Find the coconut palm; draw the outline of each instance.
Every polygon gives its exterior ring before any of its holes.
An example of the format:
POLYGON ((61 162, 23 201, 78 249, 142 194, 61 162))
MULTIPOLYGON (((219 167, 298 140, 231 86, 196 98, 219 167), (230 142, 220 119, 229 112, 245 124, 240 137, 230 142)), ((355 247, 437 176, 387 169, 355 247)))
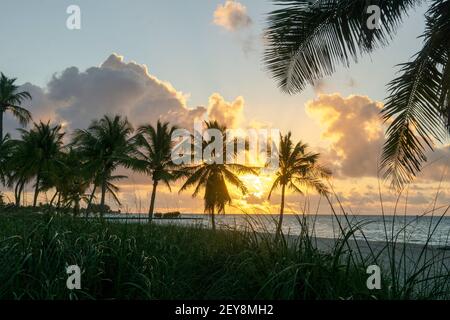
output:
POLYGON ((162 123, 158 121, 155 129, 152 125, 141 126, 138 130, 138 134, 136 138, 137 145, 139 148, 136 153, 136 157, 139 162, 140 170, 152 178, 153 185, 149 209, 149 222, 152 222, 155 204, 157 186, 161 182, 165 184, 170 189, 170 182, 176 180, 179 176, 179 167, 172 162, 171 156, 173 143, 172 142, 172 135, 177 128, 169 126, 169 123, 162 123))
MULTIPOLYGON (((324 76, 334 73, 338 65, 349 66, 351 61, 357 61, 362 56, 388 44, 407 13, 424 2, 419 0, 319 0, 315 1, 303 0, 272 0, 283 7, 270 13, 268 19, 269 24, 266 35, 268 46, 265 55, 265 63, 283 91, 291 93, 301 92, 308 84, 313 84, 324 76), (372 12, 367 13, 369 5, 377 5, 380 11, 378 26, 374 25, 371 16, 372 12)), ((447 135, 450 124, 450 36, 450 0, 431 0, 425 16, 426 26, 423 35, 423 47, 409 62, 402 64, 399 76, 388 84, 389 94, 382 114, 385 122, 389 124, 381 164, 385 178, 389 178, 394 186, 400 188, 413 179, 426 159, 426 151, 433 148, 436 142, 442 142, 447 135)))
POLYGON ((52 126, 48 123, 44 123, 40 122, 39 125, 35 123, 33 128, 29 130, 20 129, 22 139, 19 143, 16 157, 19 167, 24 168, 19 172, 21 177, 26 180, 33 175, 35 178, 33 206, 36 207, 41 185, 44 181, 44 178, 54 171, 57 165, 63 144, 64 133, 61 132, 61 125, 52 126))
POLYGON ((15 199, 16 206, 20 204, 20 196, 23 190, 25 184, 25 180, 28 182, 32 176, 28 175, 26 180, 23 174, 28 170, 24 165, 23 160, 25 160, 21 157, 19 149, 20 142, 10 138, 9 134, 4 136, 2 141, 0 141, 0 184, 1 184, 7 187, 14 187, 15 199))
POLYGON ((6 177, 6 186, 14 189, 15 205, 19 207, 20 203, 22 194, 24 191, 25 185, 31 181, 33 177, 32 173, 26 165, 25 160, 22 156, 23 150, 21 146, 22 145, 20 141, 13 141, 11 149, 11 154, 6 163, 7 174, 6 177))
POLYGON ((80 203, 83 199, 87 202, 86 192, 90 184, 90 177, 88 172, 86 171, 80 155, 77 151, 71 148, 66 152, 60 152, 59 159, 53 171, 46 174, 43 178, 41 190, 46 191, 51 189, 55 189, 55 192, 49 204, 52 205, 56 202, 58 208, 62 207, 63 208, 68 209, 73 207, 73 212, 75 216, 79 214, 80 208, 80 203))
MULTIPOLYGON (((100 187, 101 196, 100 205, 103 209, 105 205, 105 197, 108 190, 118 202, 116 194, 118 188, 112 184, 112 181, 126 178, 123 176, 114 176, 113 173, 119 166, 130 167, 133 163, 131 157, 135 149, 135 145, 131 136, 133 129, 131 125, 127 119, 117 115, 113 117, 105 116, 102 119, 93 121, 87 130, 80 130, 76 131, 74 141, 77 150, 86 163, 87 170, 95 173, 92 179, 94 186, 92 195, 95 194, 95 190, 100 187)), ((101 216, 105 211, 101 210, 101 216)))
POLYGON ((28 166, 27 159, 23 156, 26 152, 22 141, 18 140, 19 141, 12 141, 11 154, 9 158, 7 163, 7 167, 8 173, 6 183, 8 188, 14 188, 14 197, 16 206, 20 206, 20 204, 25 187, 26 184, 30 183, 33 179, 34 175, 33 168, 28 166))
POLYGON ((5 112, 10 112, 13 116, 17 118, 22 125, 27 125, 31 120, 31 115, 29 111, 21 107, 24 100, 31 99, 31 95, 25 91, 18 91, 19 87, 15 83, 16 79, 12 78, 8 78, 1 72, 0 79, 0 141, 4 140, 3 139, 3 116, 5 112))
POLYGON ((12 154, 12 151, 13 145, 9 135, 4 136, 0 141, 0 184, 5 185, 7 184, 7 180, 10 173, 10 171, 8 167, 9 165, 12 154))
POLYGON ((279 220, 276 233, 277 237, 281 234, 284 213, 286 188, 298 193, 303 194, 302 187, 311 188, 318 192, 319 194, 324 195, 328 194, 328 189, 323 180, 330 177, 331 173, 328 169, 320 165, 318 162, 320 155, 316 153, 312 153, 308 151, 308 145, 301 142, 293 144, 290 131, 286 136, 280 136, 279 151, 279 168, 276 173, 276 178, 273 183, 268 198, 270 199, 275 189, 281 188, 281 200, 279 220))
MULTIPOLYGON (((212 154, 213 159, 205 159, 200 163, 184 168, 187 179, 180 190, 182 192, 194 186, 193 197, 197 197, 202 190, 204 190, 204 212, 210 214, 213 231, 216 229, 215 220, 215 213, 221 213, 225 214, 225 206, 232 203, 232 199, 229 192, 227 182, 238 189, 242 194, 246 194, 248 191, 244 183, 239 179, 239 175, 248 174, 257 174, 256 169, 240 164, 225 163, 225 161, 218 161, 214 159, 223 158, 221 160, 227 159, 225 148, 222 148, 223 155, 221 156, 215 152, 212 154)), ((220 131, 223 139, 221 142, 223 147, 227 142, 226 127, 221 125, 215 121, 205 122, 207 129, 212 129, 220 131)), ((214 142, 212 137, 208 138, 203 137, 200 148, 202 153, 210 144, 214 142)), ((234 148, 235 154, 236 156, 236 148, 234 148)))

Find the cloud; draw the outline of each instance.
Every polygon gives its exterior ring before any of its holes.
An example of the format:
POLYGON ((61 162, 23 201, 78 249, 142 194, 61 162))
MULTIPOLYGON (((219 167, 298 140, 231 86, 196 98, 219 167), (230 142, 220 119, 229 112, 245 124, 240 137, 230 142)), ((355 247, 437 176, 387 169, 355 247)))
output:
MULTIPOLYGON (((218 121, 230 128, 235 128, 243 123, 243 114, 245 103, 244 98, 240 96, 233 101, 228 102, 218 93, 214 93, 210 96, 206 107, 200 106, 193 108, 188 107, 186 95, 176 89, 168 82, 163 81, 149 73, 147 66, 131 62, 125 62, 123 57, 113 53, 99 67, 91 67, 82 72, 77 67, 68 67, 61 72, 55 73, 49 82, 44 88, 28 83, 21 86, 21 90, 29 91, 33 99, 24 105, 32 112, 34 122, 50 121, 64 125, 69 130, 88 127, 92 120, 100 118, 106 114, 119 114, 127 117, 135 127, 145 123, 155 124, 158 119, 192 130, 195 121, 209 119, 218 121)), ((5 131, 17 134, 15 130, 19 126, 17 122, 11 115, 7 114, 5 118, 5 131)))
POLYGON ((86 128, 92 119, 101 117, 105 114, 120 114, 128 116, 129 120, 136 125, 155 122, 159 119, 183 126, 191 126, 194 120, 202 117, 206 111, 204 107, 199 107, 191 109, 187 107, 186 99, 182 92, 177 91, 170 83, 162 81, 149 73, 147 67, 133 62, 126 63, 121 56, 113 54, 99 67, 92 67, 81 73, 76 67, 67 68, 62 73, 54 75, 48 86, 48 97, 60 106, 57 111, 57 115, 68 122, 71 128, 86 128))
POLYGON ((252 19, 248 16, 246 7, 240 3, 236 1, 231 0, 227 0, 224 5, 218 5, 218 6, 214 13, 214 23, 219 26, 223 27, 229 31, 234 31, 247 28, 252 25, 252 19))
MULTIPOLYGON (((159 119, 192 130, 195 121, 216 120, 230 128, 236 128, 243 123, 245 102, 244 97, 238 96, 234 101, 226 101, 224 97, 218 93, 214 93, 210 96, 206 107, 200 106, 193 108, 187 106, 186 95, 174 88, 169 82, 161 81, 155 76, 149 73, 147 66, 138 64, 134 62, 125 62, 123 57, 112 53, 100 67, 91 67, 82 72, 76 67, 65 68, 61 73, 56 73, 44 88, 28 83, 21 86, 21 90, 29 91, 34 99, 25 106, 32 112, 34 121, 50 121, 63 124, 69 130, 88 127, 92 120, 100 118, 107 114, 111 115, 118 114, 125 116, 136 126, 146 123, 154 124, 159 119)), ((13 131, 19 125, 12 117, 7 115, 5 128, 9 131, 13 131)), ((250 126, 257 123, 251 121, 250 126)))
MULTIPOLYGON (((309 116, 316 120, 323 129, 321 138, 329 142, 329 147, 321 150, 323 160, 333 169, 335 176, 343 178, 377 177, 378 165, 385 139, 383 126, 380 119, 380 114, 383 104, 364 96, 353 95, 345 98, 338 94, 320 94, 316 99, 307 102, 306 109, 309 116)), ((422 170, 418 175, 417 183, 432 182, 444 180, 450 175, 450 146, 444 146, 427 152, 428 162, 424 163, 422 170)))
MULTIPOLYGON (((132 62, 125 62, 123 57, 113 53, 99 66, 89 68, 83 71, 75 67, 69 67, 54 75, 45 87, 41 87, 28 83, 21 86, 21 90, 29 91, 33 99, 24 103, 24 107, 31 111, 35 122, 43 121, 63 124, 67 132, 79 128, 86 128, 92 120, 100 118, 106 114, 119 114, 127 117, 135 127, 145 123, 153 124, 159 119, 184 127, 191 130, 195 120, 201 120, 212 119, 217 120, 231 128, 238 126, 243 122, 245 103, 244 98, 240 96, 229 102, 217 92, 210 96, 206 107, 200 106, 193 108, 188 106, 187 95, 176 89, 168 82, 163 81, 150 73, 147 66, 132 62)), ((122 191, 120 196, 124 203, 128 203, 131 207, 122 209, 136 211, 138 206, 142 206, 146 210, 151 182, 151 178, 144 175, 120 168, 116 174, 126 174, 129 178, 119 182, 122 191)), ((167 191, 166 197, 159 197, 159 205, 169 208, 190 212, 198 211, 198 201, 192 199, 190 194, 182 195, 177 203, 173 203, 173 196, 167 191)), ((5 122, 5 131, 19 135, 15 129, 19 126, 16 120, 6 113, 5 122)), ((179 186, 175 185, 173 190, 178 190, 179 186)))
POLYGON ((428 151, 427 156, 428 161, 424 165, 421 173, 417 176, 423 181, 429 182, 438 181, 448 181, 450 174, 450 146, 443 146, 445 147, 438 148, 433 151, 428 151))
MULTIPOLYGON (((37 122, 41 121, 44 122, 52 121, 55 122, 60 122, 56 113, 58 107, 57 103, 50 98, 48 96, 44 89, 41 88, 30 83, 26 83, 20 87, 20 91, 26 91, 30 93, 32 97, 32 100, 26 100, 22 106, 31 112, 33 117, 33 120, 37 122)), ((9 133, 14 137, 18 137, 19 133, 15 130, 20 127, 18 122, 11 114, 7 112, 4 119, 4 126, 5 132, 9 133)))
POLYGON ((243 97, 238 97, 232 102, 227 102, 219 93, 215 93, 209 98, 208 111, 208 116, 210 120, 215 120, 222 124, 225 124, 229 128, 237 128, 241 123, 243 119, 243 114, 244 106, 245 102, 243 97))
POLYGON ((307 112, 312 118, 316 119, 323 128, 322 137, 330 143, 327 156, 325 155, 340 175, 350 177, 368 177, 377 175, 377 166, 380 153, 384 140, 384 135, 383 128, 380 121, 379 113, 382 107, 382 103, 374 101, 367 97, 354 95, 345 98, 338 94, 330 94, 328 95, 319 95, 317 99, 307 102, 306 107, 307 112))

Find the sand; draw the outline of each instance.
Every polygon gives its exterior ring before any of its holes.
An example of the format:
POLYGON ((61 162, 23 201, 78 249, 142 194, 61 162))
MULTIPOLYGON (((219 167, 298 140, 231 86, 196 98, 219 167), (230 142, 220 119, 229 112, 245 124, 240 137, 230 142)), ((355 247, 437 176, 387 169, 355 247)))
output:
MULTIPOLYGON (((419 244, 403 243, 391 244, 387 245, 387 242, 369 242, 350 240, 343 248, 348 251, 350 250, 358 257, 362 257, 367 265, 377 265, 386 271, 391 270, 393 262, 398 270, 410 272, 420 270, 420 268, 426 267, 433 262, 433 266, 429 268, 430 274, 440 274, 444 273, 448 274, 450 269, 450 247, 427 246, 419 244)), ((335 248, 336 240, 332 239, 316 238, 316 244, 318 249, 325 252, 330 252, 335 248)))

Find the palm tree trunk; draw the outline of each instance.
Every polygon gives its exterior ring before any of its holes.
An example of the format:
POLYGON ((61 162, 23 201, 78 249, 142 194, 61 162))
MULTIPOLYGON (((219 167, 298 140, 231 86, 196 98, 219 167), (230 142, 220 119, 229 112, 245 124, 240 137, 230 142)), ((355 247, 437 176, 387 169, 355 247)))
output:
POLYGON ((100 215, 102 219, 105 212, 105 199, 107 184, 106 180, 105 178, 102 182, 101 198, 100 209, 100 215))
POLYGON ((285 191, 286 185, 282 185, 281 203, 280 208, 280 213, 279 220, 276 232, 276 239, 278 239, 281 234, 282 228, 283 218, 284 214, 285 198, 285 191))
POLYGON ((18 208, 20 205, 21 196, 24 185, 23 181, 20 178, 15 187, 15 203, 18 208))
POLYGON ((60 209, 61 201, 61 193, 59 193, 58 196, 57 205, 57 209, 60 209))
POLYGON ((20 185, 19 192, 18 197, 19 195, 19 207, 20 205, 20 201, 23 201, 23 206, 25 206, 25 192, 24 190, 26 182, 27 181, 23 180, 22 181, 20 185))
POLYGON ((212 209, 210 214, 211 216, 212 229, 215 233, 216 230, 215 217, 214 209, 212 209))
POLYGON ((149 223, 152 223, 154 210, 156 194, 156 190, 158 185, 158 181, 156 179, 153 184, 153 188, 152 192, 150 205, 149 212, 149 223))
POLYGON ((90 196, 89 199, 87 206, 87 210, 86 208, 87 214, 91 208, 92 202, 95 195, 96 189, 97 189, 97 185, 95 183, 94 186, 90 196))
POLYGON ((37 199, 39 194, 39 190, 40 174, 40 170, 39 170, 36 177, 36 181, 34 194, 33 207, 34 208, 36 208, 37 204, 37 199))
POLYGON ((79 215, 80 209, 80 199, 76 199, 75 202, 73 215, 75 216, 73 217, 77 217, 79 215))
POLYGON ((50 206, 52 207, 55 199, 58 194, 58 191, 56 191, 52 198, 50 202, 50 206))

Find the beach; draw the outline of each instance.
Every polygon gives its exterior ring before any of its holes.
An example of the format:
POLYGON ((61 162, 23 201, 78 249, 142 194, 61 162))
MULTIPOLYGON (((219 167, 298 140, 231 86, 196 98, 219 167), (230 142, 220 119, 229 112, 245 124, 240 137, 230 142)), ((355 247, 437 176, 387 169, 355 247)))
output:
MULTIPOLYGON (((450 269, 450 247, 436 246, 427 246, 419 244, 403 243, 398 243, 394 244, 391 242, 371 241, 367 242, 363 241, 357 241, 350 239, 343 247, 344 250, 351 250, 358 257, 362 257, 368 265, 378 265, 385 270, 389 270, 394 262, 397 269, 405 267, 407 272, 420 269, 428 264, 432 261, 440 261, 433 266, 434 272, 443 267, 445 271, 450 269)), ((325 252, 331 252, 336 246, 336 240, 323 238, 315 238, 316 242, 317 248, 325 252)))

